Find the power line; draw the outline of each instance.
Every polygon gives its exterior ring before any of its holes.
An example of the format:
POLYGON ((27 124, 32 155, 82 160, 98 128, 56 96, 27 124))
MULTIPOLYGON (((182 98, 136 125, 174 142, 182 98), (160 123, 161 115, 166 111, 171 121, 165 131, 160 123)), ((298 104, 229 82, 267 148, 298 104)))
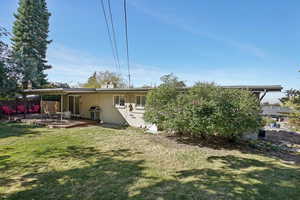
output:
POLYGON ((101 1, 102 10, 103 12, 105 21, 107 30, 110 43, 112 50, 114 60, 115 64, 116 70, 118 70, 118 64, 115 53, 114 45, 112 40, 109 26, 107 17, 104 5, 104 1, 102 0, 101 1))
POLYGON ((131 80, 130 69, 129 54, 128 41, 128 32, 127 17, 127 11, 126 0, 124 0, 124 11, 125 27, 126 43, 126 49, 127 59, 128 75, 128 85, 130 88, 131 84, 131 80))
POLYGON ((115 31, 113 19, 111 8, 110 0, 107 0, 108 2, 109 13, 112 30, 112 37, 115 48, 115 53, 116 57, 119 70, 120 72, 120 64, 119 60, 118 49, 116 40, 116 36, 115 31))

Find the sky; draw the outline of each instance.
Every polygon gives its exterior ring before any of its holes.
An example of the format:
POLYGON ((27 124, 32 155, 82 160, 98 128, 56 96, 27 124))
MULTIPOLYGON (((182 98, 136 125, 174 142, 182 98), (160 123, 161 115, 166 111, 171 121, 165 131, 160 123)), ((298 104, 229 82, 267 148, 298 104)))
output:
MULTIPOLYGON (((219 85, 282 85, 284 90, 292 88, 299 89, 300 77, 300 25, 300 0, 275 1, 271 0, 253 0, 249 1, 235 0, 127 0, 128 12, 128 27, 130 70, 134 86, 151 85, 158 85, 160 76, 173 73, 190 86, 197 82, 214 82, 219 85)), ((53 67, 46 72, 50 81, 66 82, 72 85, 84 82, 95 71, 109 70, 122 74, 126 79, 127 75, 124 21, 123 0, 111 0, 111 5, 121 66, 119 70, 115 65, 105 23, 100 0, 47 0, 48 8, 51 13, 49 38, 53 42, 48 46, 47 59, 53 67)), ((13 13, 17 10, 18 0, 0 0, 0 24, 11 32, 14 19, 13 13)), ((283 93, 270 93, 265 97, 265 101, 275 102, 283 93)))

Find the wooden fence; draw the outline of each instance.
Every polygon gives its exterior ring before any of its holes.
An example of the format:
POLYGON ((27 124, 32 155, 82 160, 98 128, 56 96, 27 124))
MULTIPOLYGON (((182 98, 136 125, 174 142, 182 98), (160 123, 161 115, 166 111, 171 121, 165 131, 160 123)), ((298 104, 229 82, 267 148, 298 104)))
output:
POLYGON ((42 101, 42 106, 41 104, 42 109, 41 113, 42 111, 42 113, 55 114, 58 112, 60 112, 60 102, 58 101, 42 101))

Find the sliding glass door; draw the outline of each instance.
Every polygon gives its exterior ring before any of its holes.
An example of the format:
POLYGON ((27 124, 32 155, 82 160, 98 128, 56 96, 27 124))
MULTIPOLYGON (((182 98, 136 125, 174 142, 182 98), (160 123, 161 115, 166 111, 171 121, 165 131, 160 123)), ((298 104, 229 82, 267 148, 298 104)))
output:
POLYGON ((80 96, 69 96, 69 110, 71 113, 72 114, 76 114, 76 115, 80 114, 80 110, 79 112, 80 109, 79 106, 80 108, 79 103, 80 105, 79 100, 80 96))

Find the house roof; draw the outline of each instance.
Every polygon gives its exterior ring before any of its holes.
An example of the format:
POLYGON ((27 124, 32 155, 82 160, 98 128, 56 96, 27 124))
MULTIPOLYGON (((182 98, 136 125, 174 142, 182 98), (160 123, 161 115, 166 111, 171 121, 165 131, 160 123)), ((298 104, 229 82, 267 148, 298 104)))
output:
MULTIPOLYGON (((29 94, 62 94, 83 93, 99 93, 97 92, 106 93, 113 93, 117 92, 121 93, 126 92, 146 92, 152 89, 153 88, 48 88, 46 89, 27 89, 23 91, 24 93, 29 94)), ((245 89, 256 92, 268 92, 270 91, 275 92, 279 92, 283 89, 282 86, 278 85, 237 85, 233 86, 220 86, 224 88, 239 89, 245 89)), ((184 88, 187 89, 189 88, 184 88)))
POLYGON ((262 92, 266 91, 266 92, 270 91, 275 92, 279 92, 284 88, 280 85, 235 85, 231 86, 220 86, 224 88, 241 89, 247 89, 253 91, 262 92))
POLYGON ((24 93, 29 94, 61 94, 80 93, 94 93, 101 92, 105 93, 124 92, 146 92, 151 88, 48 88, 46 89, 28 89, 24 90, 24 93))

